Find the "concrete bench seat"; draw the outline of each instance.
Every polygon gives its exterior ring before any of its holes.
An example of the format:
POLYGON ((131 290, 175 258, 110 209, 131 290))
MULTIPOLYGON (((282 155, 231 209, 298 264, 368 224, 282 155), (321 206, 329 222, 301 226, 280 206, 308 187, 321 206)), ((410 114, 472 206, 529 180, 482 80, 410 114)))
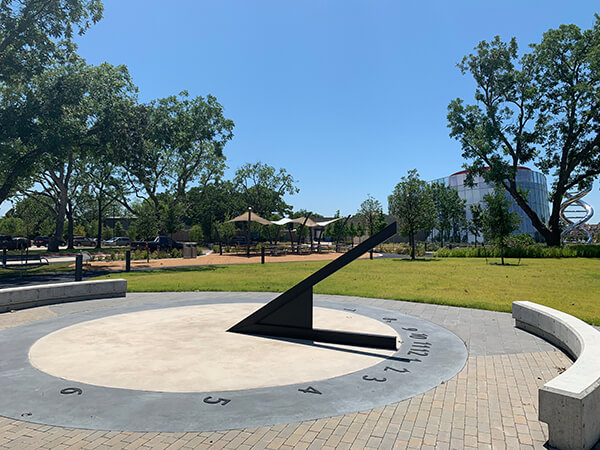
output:
POLYGON ((123 279, 117 279, 113 280, 106 280, 71 282, 28 286, 0 289, 0 312, 52 304, 103 298, 122 297, 126 296, 127 282, 123 279))
POLYGON ((565 351, 575 361, 573 365, 557 377, 551 380, 539 389, 539 419, 549 425, 549 446, 562 449, 591 449, 600 439, 600 332, 584 322, 572 316, 554 309, 526 301, 518 301, 512 303, 512 314, 517 327, 542 337, 565 351))

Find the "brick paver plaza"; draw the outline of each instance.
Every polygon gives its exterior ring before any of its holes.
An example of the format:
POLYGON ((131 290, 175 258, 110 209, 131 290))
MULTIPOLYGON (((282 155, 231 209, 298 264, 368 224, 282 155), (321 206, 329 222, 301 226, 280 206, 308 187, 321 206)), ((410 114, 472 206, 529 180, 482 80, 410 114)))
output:
MULTIPOLYGON (((547 438, 547 426, 537 419, 538 388, 571 365, 569 358, 545 341, 515 328, 510 314, 444 306, 384 300, 320 295, 316 298, 370 305, 403 312, 438 324, 453 332, 465 342, 469 355, 466 365, 456 377, 432 390, 404 401, 373 409, 329 418, 254 428, 192 433, 138 432, 125 430, 103 431, 66 428, 42 425, 0 417, 0 448, 97 449, 109 448, 152 449, 233 448, 237 449, 348 448, 420 448, 424 449, 503 448, 544 448, 547 438)), ((166 294, 130 294, 124 299, 99 300, 42 307, 0 314, 0 330, 66 314, 127 304, 154 302, 162 304, 176 298, 193 298, 207 293, 170 293, 166 294)))

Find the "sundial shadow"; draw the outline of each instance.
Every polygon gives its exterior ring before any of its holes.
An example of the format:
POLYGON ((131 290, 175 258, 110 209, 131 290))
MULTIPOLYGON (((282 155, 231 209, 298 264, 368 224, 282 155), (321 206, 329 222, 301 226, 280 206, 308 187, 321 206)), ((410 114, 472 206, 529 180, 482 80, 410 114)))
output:
POLYGON ((410 359, 391 356, 384 352, 370 351, 336 345, 331 345, 308 340, 298 339, 257 334, 256 336, 262 338, 285 342, 288 342, 311 347, 326 349, 338 352, 354 354, 364 356, 374 357, 401 362, 408 362, 410 359))

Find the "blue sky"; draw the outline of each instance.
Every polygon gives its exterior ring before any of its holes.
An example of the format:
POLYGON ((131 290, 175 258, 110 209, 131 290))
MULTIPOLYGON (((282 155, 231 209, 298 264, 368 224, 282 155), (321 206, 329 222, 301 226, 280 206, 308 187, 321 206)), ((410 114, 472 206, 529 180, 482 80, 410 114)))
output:
MULTIPOLYGON (((104 0, 105 18, 78 40, 80 54, 90 63, 127 64, 144 102, 188 90, 192 96, 213 94, 225 108, 225 115, 235 121, 234 139, 225 147, 229 178, 243 163, 259 161, 287 169, 297 180, 300 193, 286 198, 293 206, 331 216, 338 208, 342 214, 354 213, 369 193, 381 202, 387 212, 387 197, 403 175, 415 167, 426 181, 460 171, 463 162, 459 145, 447 135, 446 107, 452 98, 473 99, 474 83, 455 66, 480 41, 499 35, 506 40, 515 35, 522 50, 531 42, 539 42, 543 32, 567 22, 590 28, 597 10, 597 1, 519 1, 407 2, 396 0, 349 0, 263 1, 236 0, 206 1, 104 0)), ((599 182, 588 198, 600 217, 599 182)))

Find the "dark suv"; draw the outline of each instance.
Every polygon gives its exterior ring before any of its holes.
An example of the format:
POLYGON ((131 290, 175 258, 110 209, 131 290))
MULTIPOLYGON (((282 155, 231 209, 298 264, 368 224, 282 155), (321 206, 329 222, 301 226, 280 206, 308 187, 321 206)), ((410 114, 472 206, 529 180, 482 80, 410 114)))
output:
POLYGON ((14 238, 9 235, 0 235, 0 249, 14 250, 17 249, 19 250, 28 248, 30 245, 29 239, 20 237, 14 238))

